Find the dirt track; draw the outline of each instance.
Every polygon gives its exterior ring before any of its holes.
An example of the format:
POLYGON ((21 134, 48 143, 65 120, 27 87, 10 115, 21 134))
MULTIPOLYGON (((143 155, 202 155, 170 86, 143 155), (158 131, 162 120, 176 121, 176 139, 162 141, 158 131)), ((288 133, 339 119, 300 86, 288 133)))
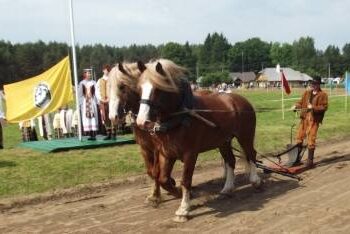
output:
POLYGON ((145 205, 144 200, 150 188, 150 183, 136 183, 86 195, 79 198, 65 198, 36 205, 29 205, 4 211, 0 215, 0 233, 149 233, 286 233, 350 233, 350 156, 349 141, 341 141, 318 148, 316 152, 316 160, 323 161, 318 167, 302 174, 304 180, 300 182, 284 177, 274 175, 266 179, 263 191, 258 192, 251 187, 243 174, 242 168, 238 167, 236 179, 236 190, 231 197, 220 197, 218 193, 223 185, 221 165, 213 165, 204 169, 195 170, 191 219, 186 223, 174 223, 172 219, 180 201, 164 194, 164 201, 157 209, 145 205))

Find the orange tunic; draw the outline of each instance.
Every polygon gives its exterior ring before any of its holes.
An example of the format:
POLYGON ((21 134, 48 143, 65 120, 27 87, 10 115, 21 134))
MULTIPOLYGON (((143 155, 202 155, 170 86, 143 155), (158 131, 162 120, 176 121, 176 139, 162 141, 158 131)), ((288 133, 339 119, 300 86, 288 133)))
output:
POLYGON ((301 109, 300 117, 301 119, 296 139, 297 143, 302 143, 305 137, 307 136, 307 144, 309 149, 314 149, 315 147, 317 135, 318 128, 324 117, 325 112, 328 107, 328 95, 324 92, 322 90, 318 91, 315 95, 312 94, 313 90, 305 91, 300 101, 299 100, 296 104, 297 109, 301 109), (312 109, 308 110, 308 104, 312 104, 312 109))

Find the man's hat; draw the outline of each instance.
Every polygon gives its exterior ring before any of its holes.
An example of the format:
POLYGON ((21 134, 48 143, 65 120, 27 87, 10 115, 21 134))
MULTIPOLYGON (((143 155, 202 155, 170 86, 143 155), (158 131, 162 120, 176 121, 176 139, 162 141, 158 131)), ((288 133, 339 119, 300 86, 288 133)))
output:
POLYGON ((316 76, 312 79, 311 83, 316 84, 323 84, 323 83, 320 76, 316 76))

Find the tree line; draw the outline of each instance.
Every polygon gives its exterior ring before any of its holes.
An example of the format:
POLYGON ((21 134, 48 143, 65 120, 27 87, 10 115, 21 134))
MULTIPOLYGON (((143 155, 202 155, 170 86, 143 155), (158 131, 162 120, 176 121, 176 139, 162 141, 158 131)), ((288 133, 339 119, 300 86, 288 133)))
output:
MULTIPOLYGON (((318 75, 325 77, 331 77, 342 76, 346 70, 350 70, 350 43, 345 44, 341 49, 331 44, 323 51, 315 48, 315 40, 311 37, 302 37, 292 43, 266 42, 257 37, 231 44, 224 35, 215 32, 207 35, 203 44, 182 44, 171 42, 157 46, 151 45, 134 45, 122 47, 118 47, 100 44, 77 46, 78 71, 87 68, 95 68, 98 78, 101 74, 101 69, 104 64, 112 64, 123 61, 139 61, 147 62, 151 59, 164 57, 188 68, 190 80, 194 80, 201 75, 213 83, 222 80, 226 80, 229 72, 252 71, 256 73, 267 67, 274 67, 278 63, 283 67, 290 67, 313 76, 318 75)), ((9 42, 0 40, 0 85, 16 82, 39 74, 54 65, 61 59, 72 52, 66 43, 51 42, 47 43, 40 41, 32 43, 13 44, 9 42)))

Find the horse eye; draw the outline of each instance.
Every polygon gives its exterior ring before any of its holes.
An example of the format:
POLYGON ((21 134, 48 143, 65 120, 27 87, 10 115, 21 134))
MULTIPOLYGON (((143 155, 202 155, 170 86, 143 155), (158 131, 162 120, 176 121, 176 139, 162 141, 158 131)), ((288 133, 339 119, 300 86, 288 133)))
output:
POLYGON ((118 85, 119 90, 123 91, 125 87, 125 85, 121 84, 122 85, 118 85))

